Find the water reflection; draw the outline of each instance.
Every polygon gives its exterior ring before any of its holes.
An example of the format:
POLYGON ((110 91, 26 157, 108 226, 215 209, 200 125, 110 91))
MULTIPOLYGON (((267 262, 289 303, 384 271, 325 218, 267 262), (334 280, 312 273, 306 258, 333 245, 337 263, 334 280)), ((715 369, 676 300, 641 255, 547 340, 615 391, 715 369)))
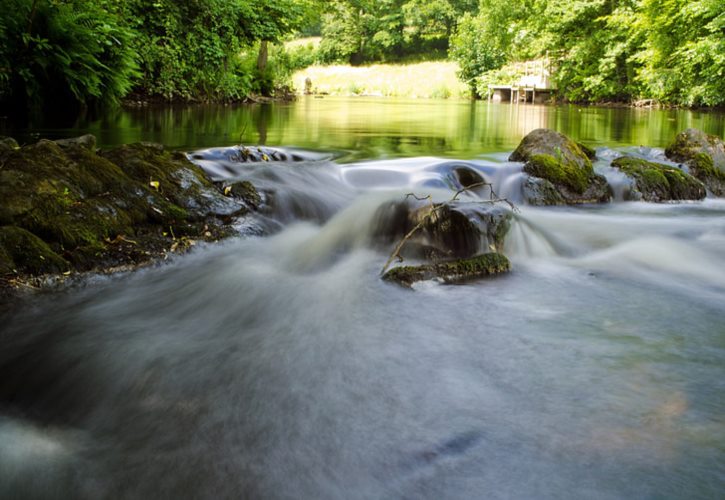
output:
POLYGON ((725 114, 718 112, 567 106, 517 105, 470 101, 419 100, 382 98, 309 97, 294 102, 235 106, 210 105, 154 107, 120 110, 108 113, 97 119, 82 117, 72 126, 41 123, 22 129, 0 124, 0 133, 17 137, 23 142, 29 142, 37 137, 67 137, 87 133, 94 133, 102 146, 145 140, 160 142, 176 148, 192 148, 231 145, 238 142, 343 151, 352 159, 432 155, 461 158, 471 158, 483 153, 513 150, 524 135, 538 127, 552 128, 592 145, 664 147, 678 131, 693 126, 722 137, 725 132, 725 114))

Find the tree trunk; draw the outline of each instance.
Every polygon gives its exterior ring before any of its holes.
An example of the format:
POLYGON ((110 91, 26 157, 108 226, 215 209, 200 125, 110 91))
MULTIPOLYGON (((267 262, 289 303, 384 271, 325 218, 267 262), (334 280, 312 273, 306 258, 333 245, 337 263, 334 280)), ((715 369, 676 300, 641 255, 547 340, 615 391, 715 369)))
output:
POLYGON ((257 60, 257 69, 260 75, 264 73, 267 67, 268 59, 268 43, 266 40, 262 40, 260 44, 259 54, 257 60))

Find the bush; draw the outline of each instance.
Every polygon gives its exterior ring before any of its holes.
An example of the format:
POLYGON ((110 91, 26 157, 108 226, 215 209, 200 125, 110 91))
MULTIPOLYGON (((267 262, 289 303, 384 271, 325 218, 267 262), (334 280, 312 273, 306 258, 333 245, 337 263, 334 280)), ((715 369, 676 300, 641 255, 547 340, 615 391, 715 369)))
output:
POLYGON ((73 0, 62 2, 52 2, 41 0, 6 0, 0 19, 0 36, 4 42, 0 46, 0 103, 20 111, 32 106, 54 107, 69 100, 78 106, 99 104, 117 101, 131 89, 138 70, 132 45, 132 32, 124 25, 111 3, 103 1, 73 0))

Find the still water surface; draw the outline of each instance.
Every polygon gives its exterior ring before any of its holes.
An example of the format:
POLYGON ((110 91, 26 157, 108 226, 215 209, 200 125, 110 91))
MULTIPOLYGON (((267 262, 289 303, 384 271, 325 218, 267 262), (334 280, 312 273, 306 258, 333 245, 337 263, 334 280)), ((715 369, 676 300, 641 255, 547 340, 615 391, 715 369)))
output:
POLYGON ((197 150, 199 164, 216 179, 248 179, 275 198, 274 207, 239 222, 247 236, 197 250, 160 267, 111 278, 96 278, 79 290, 41 300, 0 320, 0 498, 430 498, 572 498, 716 498, 722 495, 725 477, 725 200, 712 198, 683 204, 614 203, 599 207, 539 208, 520 205, 521 165, 505 160, 525 133, 540 126, 556 128, 598 148, 597 170, 607 175, 610 160, 624 152, 663 162, 662 148, 678 130, 692 125, 722 135, 723 115, 663 111, 494 106, 483 103, 312 99, 289 105, 129 113, 82 128, 53 129, 59 135, 91 131, 105 144, 145 139, 189 149, 231 145, 239 141, 312 149, 304 163, 237 164, 226 149, 197 150), (454 287, 425 282, 412 291, 382 282, 377 276, 391 249, 375 246, 379 207, 412 191, 446 200, 459 186, 451 168, 472 169, 521 206, 505 244, 514 271, 501 278, 454 287))

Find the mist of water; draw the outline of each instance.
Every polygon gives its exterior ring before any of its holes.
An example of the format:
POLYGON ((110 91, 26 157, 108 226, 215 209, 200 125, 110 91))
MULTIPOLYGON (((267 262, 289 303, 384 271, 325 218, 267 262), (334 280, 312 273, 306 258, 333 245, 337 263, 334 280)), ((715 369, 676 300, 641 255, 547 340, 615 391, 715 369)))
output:
MULTIPOLYGON (((206 150, 198 162, 219 180, 247 179, 259 186, 267 202, 258 217, 269 222, 266 237, 244 237, 200 248, 163 266, 114 277, 99 277, 80 288, 40 299, 5 318, 0 339, 0 497, 26 498, 715 498, 725 481, 724 363, 725 347, 725 202, 716 199, 678 204, 617 203, 601 207, 539 208, 520 205, 521 166, 498 158, 463 161, 421 158, 340 165, 321 156, 283 165, 234 163, 220 150, 206 150), (514 270, 502 278, 453 287, 426 282, 409 291, 379 280, 379 272, 391 249, 375 246, 379 207, 412 192, 445 200, 475 177, 491 182, 495 191, 519 204, 505 246, 514 270)), ((489 191, 462 194, 464 200, 489 199, 489 191)))

